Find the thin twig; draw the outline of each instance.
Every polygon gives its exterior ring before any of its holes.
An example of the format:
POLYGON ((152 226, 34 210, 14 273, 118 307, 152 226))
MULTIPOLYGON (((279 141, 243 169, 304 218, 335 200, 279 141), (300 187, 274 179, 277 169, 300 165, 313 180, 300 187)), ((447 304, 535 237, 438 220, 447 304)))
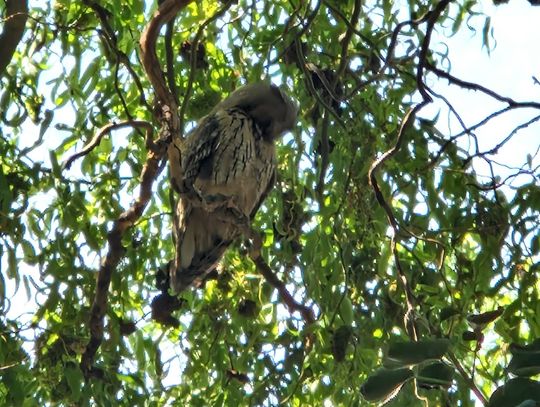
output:
POLYGON ((259 234, 250 229, 249 236, 252 240, 253 244, 252 250, 250 250, 249 256, 254 263, 258 271, 262 274, 266 281, 278 291, 279 295, 291 314, 298 311, 302 316, 307 325, 313 324, 316 320, 312 309, 296 301, 288 291, 285 285, 272 270, 262 256, 261 252, 262 240, 259 234))
POLYGON ((489 150, 483 152, 479 152, 470 156, 463 162, 463 167, 467 166, 470 161, 476 157, 483 157, 489 155, 497 154, 499 149, 503 147, 506 143, 512 139, 516 133, 528 127, 532 124, 538 122, 540 119, 540 114, 527 121, 521 124, 516 127, 499 143, 489 150))
MULTIPOLYGON (((110 123, 100 128, 92 140, 80 151, 72 155, 64 162, 63 167, 65 169, 69 169, 73 163, 77 159, 85 156, 98 146, 104 136, 112 131, 128 127, 137 128, 144 128, 148 134, 152 132, 153 127, 150 123, 146 121, 134 120, 129 120, 118 123, 110 123)), ((148 135, 146 141, 148 144, 148 135)))
POLYGON ((451 0, 442 0, 433 9, 417 20, 413 20, 398 24, 392 36, 385 67, 391 63, 392 56, 400 30, 407 25, 418 25, 423 22, 427 22, 426 32, 420 48, 419 61, 416 73, 417 88, 422 97, 422 101, 409 110, 405 115, 399 130, 395 145, 384 153, 372 163, 368 173, 369 181, 374 191, 376 199, 384 210, 390 225, 394 232, 391 239, 391 248, 398 273, 404 290, 407 307, 404 324, 408 334, 414 341, 417 337, 417 331, 415 327, 413 314, 416 301, 406 275, 401 265, 396 245, 396 240, 399 236, 400 228, 390 205, 386 200, 379 186, 376 175, 381 166, 398 152, 403 145, 406 131, 413 123, 418 112, 433 101, 423 80, 424 72, 432 33, 437 19, 447 6, 451 0))
POLYGON ((448 351, 447 355, 449 359, 456 368, 469 387, 473 392, 477 398, 481 401, 483 405, 487 405, 488 401, 486 397, 482 392, 476 385, 474 381, 468 374, 463 367, 455 355, 448 351))
POLYGON ((509 97, 503 96, 490 89, 476 83, 469 82, 458 78, 440 69, 429 63, 425 63, 425 68, 440 77, 447 79, 450 83, 465 89, 479 91, 503 103, 507 103, 509 107, 531 108, 540 109, 540 103, 534 102, 518 102, 509 97))
POLYGON ((219 18, 228 11, 234 0, 228 0, 221 9, 220 9, 200 26, 191 44, 190 63, 190 68, 189 75, 186 87, 183 93, 183 101, 180 107, 179 114, 180 119, 179 128, 181 131, 183 127, 183 120, 188 104, 190 100, 195 76, 199 43, 202 37, 203 33, 207 26, 219 18))

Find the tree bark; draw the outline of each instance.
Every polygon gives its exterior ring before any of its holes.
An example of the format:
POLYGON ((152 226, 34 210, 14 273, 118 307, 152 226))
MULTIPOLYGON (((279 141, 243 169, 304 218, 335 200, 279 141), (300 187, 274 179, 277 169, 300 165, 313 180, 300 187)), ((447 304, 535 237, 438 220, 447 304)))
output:
POLYGON ((5 21, 2 33, 0 35, 0 44, 2 44, 2 51, 0 54, 0 77, 3 75, 6 68, 10 62, 17 47, 23 36, 26 22, 28 17, 28 4, 27 0, 6 0, 4 21, 5 21))

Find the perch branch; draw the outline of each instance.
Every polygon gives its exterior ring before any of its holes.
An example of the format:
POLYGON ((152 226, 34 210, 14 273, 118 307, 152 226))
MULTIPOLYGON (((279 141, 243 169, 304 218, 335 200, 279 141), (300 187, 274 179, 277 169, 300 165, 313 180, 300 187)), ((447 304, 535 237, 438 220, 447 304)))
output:
MULTIPOLYGON (((160 171, 160 163, 165 155, 167 144, 159 141, 155 144, 151 144, 151 148, 148 152, 146 161, 141 174, 140 192, 133 205, 116 219, 107 237, 109 248, 105 258, 100 267, 97 279, 95 297, 90 312, 90 339, 81 361, 81 368, 87 378, 94 372, 92 367, 96 353, 103 339, 104 317, 107 309, 108 295, 112 274, 123 256, 125 250, 121 242, 123 235, 141 216, 152 195, 152 185, 160 171)), ((151 137, 151 130, 147 129, 147 140, 151 137)))
MULTIPOLYGON (((315 321, 315 317, 312 309, 296 301, 288 291, 285 284, 280 280, 270 267, 262 256, 261 252, 262 244, 262 239, 259 233, 252 229, 249 224, 249 220, 240 211, 228 206, 227 207, 225 201, 220 207, 212 208, 204 208, 213 212, 221 220, 237 226, 244 236, 252 241, 252 246, 249 252, 249 256, 254 263, 257 269, 269 284, 277 290, 279 295, 291 314, 297 311, 299 312, 307 325, 312 325, 315 321)), ((195 205, 202 207, 206 206, 203 200, 194 194, 190 194, 188 199, 195 205)))
POLYGON ((167 88, 155 49, 156 42, 162 26, 172 19, 181 9, 191 2, 191 0, 166 0, 161 4, 146 27, 140 39, 142 62, 162 109, 159 113, 161 128, 157 142, 153 142, 147 127, 147 145, 148 149, 147 158, 141 174, 140 192, 133 205, 118 217, 108 234, 108 242, 109 248, 105 258, 101 265, 98 273, 95 297, 91 308, 89 325, 90 333, 90 339, 82 356, 81 363, 81 369, 87 379, 98 373, 93 367, 96 353, 103 339, 104 319, 107 310, 108 292, 112 275, 123 255, 125 250, 121 242, 123 235, 141 216, 152 195, 152 187, 153 183, 163 168, 162 163, 173 135, 178 133, 178 122, 177 107, 173 96, 167 88))
POLYGON ((479 400, 481 401, 483 405, 487 405, 488 401, 486 397, 482 392, 477 386, 474 381, 470 376, 465 370, 455 355, 449 352, 448 357, 449 359, 459 372, 462 377, 479 400))

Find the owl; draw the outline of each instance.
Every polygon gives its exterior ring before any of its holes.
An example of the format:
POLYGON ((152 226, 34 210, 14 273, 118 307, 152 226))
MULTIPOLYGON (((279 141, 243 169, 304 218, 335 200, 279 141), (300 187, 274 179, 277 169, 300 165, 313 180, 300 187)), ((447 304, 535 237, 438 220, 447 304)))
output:
POLYGON ((273 185, 276 171, 275 141, 296 124, 297 107, 289 97, 274 84, 256 83, 240 88, 218 104, 211 111, 183 141, 171 144, 169 155, 171 163, 172 184, 179 194, 173 225, 176 249, 175 259, 171 263, 169 271, 171 289, 178 293, 190 286, 197 285, 214 269, 231 243, 241 235, 240 222, 250 222, 273 185), (237 215, 238 223, 223 217, 223 210, 230 210, 237 215))

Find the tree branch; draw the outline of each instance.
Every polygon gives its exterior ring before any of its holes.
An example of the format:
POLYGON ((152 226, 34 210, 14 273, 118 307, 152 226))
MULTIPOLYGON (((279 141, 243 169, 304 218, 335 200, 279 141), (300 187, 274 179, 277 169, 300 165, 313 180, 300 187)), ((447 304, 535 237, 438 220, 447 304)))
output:
POLYGON ((379 186, 376 175, 381 166, 398 152, 403 145, 406 131, 413 123, 418 112, 428 104, 433 101, 423 80, 431 38, 435 23, 451 0, 442 0, 429 12, 419 19, 398 24, 393 33, 385 67, 391 63, 392 56, 400 30, 406 25, 418 25, 423 22, 427 22, 426 32, 420 48, 419 59, 416 75, 417 88, 422 97, 422 101, 409 110, 405 115, 398 133, 395 145, 384 153, 372 163, 368 173, 369 181, 374 191, 376 199, 384 210, 390 225, 394 232, 391 241, 391 248, 398 273, 404 290, 407 307, 404 324, 408 334, 413 340, 417 340, 417 331, 414 324, 414 309, 416 301, 406 275, 402 268, 396 246, 396 240, 402 230, 408 233, 406 229, 399 227, 391 206, 386 200, 379 186))
POLYGON ((165 43, 166 67, 166 74, 170 92, 173 96, 176 104, 178 104, 178 93, 175 81, 175 74, 174 67, 175 57, 173 48, 172 43, 172 39, 174 31, 174 25, 175 15, 166 25, 165 39, 165 43))
POLYGON ((146 27, 141 36, 140 41, 142 60, 143 65, 154 90, 158 102, 168 106, 174 112, 173 116, 176 116, 176 103, 173 95, 168 89, 163 71, 157 57, 155 46, 162 26, 173 19, 179 11, 194 0, 165 0, 159 7, 146 27))
POLYGON ((479 157, 484 157, 490 155, 497 154, 499 149, 503 147, 506 143, 512 139, 516 133, 528 127, 532 124, 538 122, 540 119, 540 114, 527 121, 517 126, 501 141, 496 145, 490 149, 482 152, 478 151, 474 154, 465 159, 463 163, 463 167, 466 167, 474 158, 479 157))
POLYGON ((483 405, 487 405, 488 401, 486 397, 482 392, 476 385, 474 381, 465 370, 455 355, 449 352, 448 357, 452 363, 456 368, 471 390, 482 403, 483 405))
POLYGON ((132 206, 118 217, 108 235, 108 242, 109 248, 106 256, 100 267, 97 279, 95 297, 90 312, 90 339, 81 361, 81 368, 87 380, 96 373, 93 365, 96 353, 103 339, 104 317, 107 310, 108 292, 112 275, 123 255, 125 250, 121 242, 123 235, 141 216, 152 195, 152 187, 153 183, 163 168, 161 164, 174 134, 178 134, 178 121, 177 107, 174 97, 167 87, 164 78, 155 49, 156 43, 161 27, 170 20, 184 7, 193 0, 166 0, 155 13, 143 32, 140 41, 143 65, 156 94, 157 100, 162 105, 158 115, 162 125, 156 142, 151 141, 151 136, 148 126, 146 135, 148 151, 147 158, 141 174, 141 182, 139 195, 132 206))
POLYGON ((64 162, 63 167, 65 169, 69 169, 75 160, 88 154, 99 145, 104 136, 112 131, 127 127, 146 128, 146 140, 147 146, 152 141, 151 136, 153 128, 150 122, 134 120, 129 120, 118 123, 110 123, 100 128, 92 140, 80 151, 72 155, 64 162))
MULTIPOLYGON (((107 237, 109 248, 105 258, 100 267, 97 278, 95 297, 90 312, 89 326, 90 330, 90 339, 81 360, 81 368, 88 380, 94 371, 93 364, 96 353, 103 339, 104 317, 107 310, 108 292, 112 275, 123 255, 125 250, 121 242, 123 235, 141 216, 152 195, 152 186, 161 169, 160 163, 165 155, 167 144, 159 140, 156 144, 152 143, 147 155, 147 159, 141 174, 141 182, 139 195, 132 206, 118 217, 115 221, 107 237)), ((147 128, 147 139, 151 139, 151 130, 147 128)))
POLYGON ((28 4, 27 0, 6 0, 6 14, 4 20, 4 27, 2 32, 0 35, 0 44, 2 44, 2 52, 0 52, 0 77, 3 75, 6 68, 9 64, 17 47, 23 36, 26 22, 28 17, 28 4))
POLYGON ((508 104, 509 107, 516 108, 531 108, 540 109, 540 103, 534 102, 518 102, 509 97, 503 96, 490 89, 476 83, 469 82, 458 78, 440 69, 429 63, 425 63, 425 68, 435 74, 439 77, 447 79, 450 83, 469 90, 479 91, 501 102, 508 104))
POLYGON ((288 291, 285 285, 272 270, 262 256, 261 252, 262 242, 261 236, 252 230, 249 230, 249 236, 253 242, 253 247, 249 254, 250 258, 254 263, 258 271, 262 274, 266 281, 278 291, 279 295, 291 314, 297 311, 301 314, 306 324, 310 325, 315 322, 315 317, 312 309, 302 304, 298 303, 288 291))

